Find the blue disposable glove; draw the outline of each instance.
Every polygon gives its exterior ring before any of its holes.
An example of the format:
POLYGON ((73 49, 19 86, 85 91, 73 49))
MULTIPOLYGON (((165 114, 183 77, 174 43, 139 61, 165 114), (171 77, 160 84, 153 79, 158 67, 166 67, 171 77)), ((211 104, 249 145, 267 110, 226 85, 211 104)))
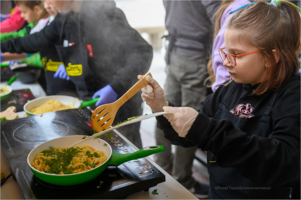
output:
POLYGON ((19 64, 20 64, 19 61, 9 61, 9 65, 12 66, 16 63, 19 64))
POLYGON ((62 64, 63 65, 59 65, 59 67, 57 71, 56 72, 55 71, 54 78, 58 78, 58 77, 62 79, 70 80, 70 77, 68 76, 64 65, 62 64))
POLYGON ((0 22, 1 22, 8 18, 7 15, 3 14, 0 14, 0 22))
POLYGON ((0 49, 1 59, 0 57, 1 61, 0 59, 1 63, 4 62, 4 58, 2 54, 2 51, 0 49))
POLYGON ((104 87, 98 91, 93 95, 93 99, 97 97, 100 97, 98 101, 96 102, 95 106, 97 106, 97 107, 101 105, 111 103, 115 101, 116 101, 116 100, 118 96, 118 95, 113 89, 110 85, 108 85, 104 87))

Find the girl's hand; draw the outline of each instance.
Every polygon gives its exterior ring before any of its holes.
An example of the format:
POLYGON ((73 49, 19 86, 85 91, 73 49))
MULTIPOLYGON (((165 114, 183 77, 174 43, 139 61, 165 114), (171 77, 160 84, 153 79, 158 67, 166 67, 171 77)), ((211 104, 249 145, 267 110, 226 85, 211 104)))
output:
MULTIPOLYGON (((149 105, 152 110, 152 112, 162 112, 163 110, 163 106, 168 106, 168 102, 166 100, 164 96, 164 91, 161 87, 156 80, 154 80, 151 76, 147 76, 146 79, 149 83, 146 87, 142 88, 142 92, 141 96, 143 100, 144 101, 145 101, 147 105, 149 105)), ((138 75, 138 79, 140 80, 144 76, 138 75)))
POLYGON ((198 115, 198 112, 192 108, 188 107, 176 107, 164 106, 163 108, 165 112, 173 113, 175 114, 167 114, 163 116, 171 123, 171 124, 174 130, 178 133, 180 137, 185 137, 190 129, 195 120, 198 115))

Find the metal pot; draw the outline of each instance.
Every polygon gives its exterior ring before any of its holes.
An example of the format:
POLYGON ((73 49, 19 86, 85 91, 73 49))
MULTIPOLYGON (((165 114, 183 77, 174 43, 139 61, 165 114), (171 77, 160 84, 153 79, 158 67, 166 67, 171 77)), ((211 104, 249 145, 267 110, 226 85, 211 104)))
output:
POLYGON ((41 180, 51 184, 65 186, 75 185, 83 183, 89 181, 93 179, 99 175, 104 171, 108 164, 114 164, 117 166, 123 163, 128 161, 145 157, 163 151, 163 146, 156 146, 146 147, 133 153, 127 154, 121 154, 113 152, 111 147, 106 141, 99 139, 92 139, 82 142, 79 146, 89 145, 95 149, 103 151, 107 157, 107 160, 101 165, 91 170, 74 174, 52 174, 39 171, 32 167, 30 163, 36 156, 40 152, 44 150, 49 148, 50 146, 55 147, 67 147, 82 139, 84 135, 74 135, 72 136, 67 136, 54 139, 46 142, 36 147, 28 154, 27 159, 27 163, 34 175, 41 180))
POLYGON ((26 66, 28 67, 22 67, 13 69, 14 72, 20 75, 19 79, 20 81, 21 82, 26 84, 31 83, 33 83, 37 81, 41 74, 42 70, 42 68, 30 66, 26 66))
POLYGON ((95 104, 98 101, 99 97, 96 98, 89 101, 85 101, 83 102, 81 101, 77 98, 69 96, 59 95, 52 95, 54 96, 50 96, 38 98, 27 102, 24 106, 24 110, 28 116, 35 115, 37 115, 36 114, 29 112, 32 110, 37 107, 41 106, 50 100, 55 100, 59 101, 65 105, 74 103, 74 107, 75 109, 80 108, 87 107, 87 106, 95 104))

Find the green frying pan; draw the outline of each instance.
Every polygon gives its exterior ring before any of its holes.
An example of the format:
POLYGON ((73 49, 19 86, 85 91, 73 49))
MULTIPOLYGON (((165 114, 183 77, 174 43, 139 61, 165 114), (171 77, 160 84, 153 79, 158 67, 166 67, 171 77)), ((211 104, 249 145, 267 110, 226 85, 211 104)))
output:
POLYGON ((106 141, 99 139, 93 139, 82 142, 80 146, 88 145, 98 150, 103 151, 108 158, 103 164, 95 168, 88 171, 72 174, 51 174, 43 172, 37 170, 31 166, 31 162, 36 156, 40 152, 49 148, 50 146, 55 147, 67 147, 82 139, 84 135, 74 135, 72 136, 67 136, 54 139, 41 144, 33 149, 27 156, 27 163, 34 175, 41 180, 51 184, 65 186, 75 185, 83 183, 93 179, 102 173, 106 168, 108 164, 114 164, 117 166, 123 163, 128 161, 145 157, 151 155, 155 153, 161 152, 165 149, 161 145, 157 146, 146 147, 137 151, 133 153, 125 154, 121 154, 113 152, 111 147, 106 141))

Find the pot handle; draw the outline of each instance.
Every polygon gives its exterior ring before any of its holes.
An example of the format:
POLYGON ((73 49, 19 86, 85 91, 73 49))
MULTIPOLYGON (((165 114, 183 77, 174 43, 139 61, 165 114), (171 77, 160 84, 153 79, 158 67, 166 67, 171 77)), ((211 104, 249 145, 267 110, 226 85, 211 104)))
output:
POLYGON ((7 85, 11 86, 10 85, 19 77, 19 74, 15 74, 17 75, 12 76, 7 83, 7 85))
POLYGON ((95 104, 99 99, 99 97, 95 98, 91 100, 82 102, 81 103, 80 107, 82 108, 95 104))
POLYGON ((109 162, 110 165, 115 165, 117 166, 128 161, 132 160, 146 157, 155 153, 163 152, 164 148, 162 145, 155 145, 157 146, 152 146, 146 147, 135 152, 127 154, 121 154, 114 152, 112 152, 112 154, 111 158, 109 162))

